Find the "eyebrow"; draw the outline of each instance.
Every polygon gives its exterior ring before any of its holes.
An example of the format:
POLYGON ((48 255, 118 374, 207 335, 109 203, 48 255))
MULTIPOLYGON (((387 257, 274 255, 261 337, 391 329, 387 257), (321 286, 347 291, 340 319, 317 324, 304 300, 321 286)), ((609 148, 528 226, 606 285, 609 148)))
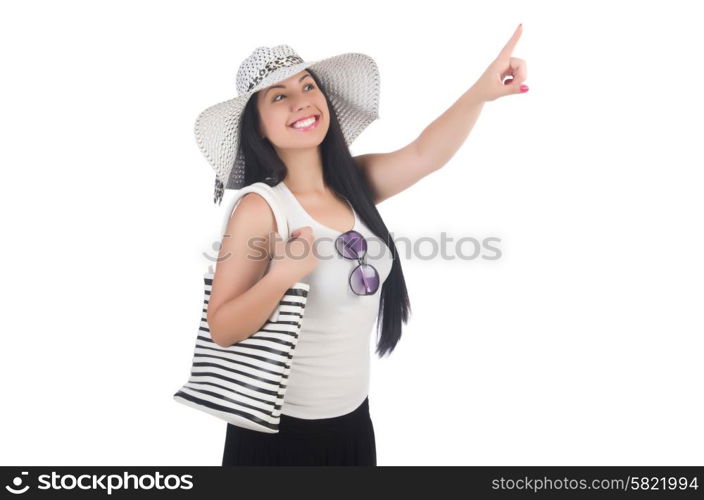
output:
MULTIPOLYGON (((264 96, 265 98, 270 89, 271 90, 275 88, 287 88, 283 85, 273 85, 266 90, 264 94, 264 96)), ((301 81, 307 77, 311 77, 310 73, 307 73, 301 77, 298 81, 300 83, 301 81)))

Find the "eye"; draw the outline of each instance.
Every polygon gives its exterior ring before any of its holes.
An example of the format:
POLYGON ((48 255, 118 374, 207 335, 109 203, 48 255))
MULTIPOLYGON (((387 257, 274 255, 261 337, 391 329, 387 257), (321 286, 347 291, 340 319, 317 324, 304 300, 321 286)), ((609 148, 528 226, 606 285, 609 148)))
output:
MULTIPOLYGON (((285 95, 283 94, 277 94, 272 100, 272 102, 278 102, 278 97, 285 97, 285 95)), ((309 86, 313 88, 311 88, 312 91, 315 87, 314 84, 310 83, 304 85, 304 89, 309 86)))

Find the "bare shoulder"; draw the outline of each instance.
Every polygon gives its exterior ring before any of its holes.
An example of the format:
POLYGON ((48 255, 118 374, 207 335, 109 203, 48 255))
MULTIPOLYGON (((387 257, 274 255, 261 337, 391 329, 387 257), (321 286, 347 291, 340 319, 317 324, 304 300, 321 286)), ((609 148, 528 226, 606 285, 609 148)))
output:
POLYGON ((266 238, 268 243, 268 238, 271 233, 276 231, 276 221, 272 210, 269 204, 264 197, 257 193, 253 192, 244 195, 239 201, 229 220, 226 233, 229 237, 237 236, 239 240, 243 236, 247 237, 266 238))
POLYGON ((257 226, 263 226, 274 228, 275 217, 269 204, 266 199, 256 192, 251 192, 242 196, 237 205, 232 215, 231 220, 236 217, 240 219, 252 222, 257 226))

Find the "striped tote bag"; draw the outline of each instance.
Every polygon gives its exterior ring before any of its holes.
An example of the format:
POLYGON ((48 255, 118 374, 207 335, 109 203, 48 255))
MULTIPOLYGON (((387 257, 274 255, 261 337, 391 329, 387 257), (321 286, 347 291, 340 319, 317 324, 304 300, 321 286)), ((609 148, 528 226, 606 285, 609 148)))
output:
MULTIPOLYGON (((310 284, 297 282, 286 291, 272 314, 259 330, 247 338, 228 347, 222 347, 214 343, 210 335, 207 320, 207 311, 214 274, 212 267, 204 275, 204 302, 189 379, 173 396, 176 401, 205 412, 239 427, 269 433, 278 433, 282 405, 301 327, 310 284)), ((221 233, 225 233, 229 219, 242 196, 249 192, 257 192, 267 200, 275 216, 278 233, 285 242, 289 237, 287 220, 277 199, 277 195, 266 183, 258 182, 238 190, 226 214, 221 233)))

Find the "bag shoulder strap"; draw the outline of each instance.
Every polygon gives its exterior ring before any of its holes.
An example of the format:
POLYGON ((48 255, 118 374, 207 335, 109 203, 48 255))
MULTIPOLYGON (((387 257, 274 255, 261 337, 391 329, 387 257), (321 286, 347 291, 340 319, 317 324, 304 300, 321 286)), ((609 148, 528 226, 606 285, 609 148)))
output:
POLYGON ((244 195, 251 192, 256 192, 262 196, 268 203, 274 215, 278 232, 281 238, 285 240, 288 236, 288 224, 287 219, 277 195, 270 186, 263 182, 257 182, 239 189, 229 203, 229 207, 226 210, 221 229, 220 234, 224 235, 232 215, 244 195))
MULTIPOLYGON (((271 186, 263 182, 255 182, 236 191, 235 195, 229 200, 221 226, 220 237, 225 236, 230 219, 242 198, 246 193, 255 192, 261 195, 268 203, 273 212, 279 237, 286 241, 289 236, 289 230, 288 221, 278 196, 271 186)), ((209 265, 209 272, 213 273, 213 266, 209 265)))

